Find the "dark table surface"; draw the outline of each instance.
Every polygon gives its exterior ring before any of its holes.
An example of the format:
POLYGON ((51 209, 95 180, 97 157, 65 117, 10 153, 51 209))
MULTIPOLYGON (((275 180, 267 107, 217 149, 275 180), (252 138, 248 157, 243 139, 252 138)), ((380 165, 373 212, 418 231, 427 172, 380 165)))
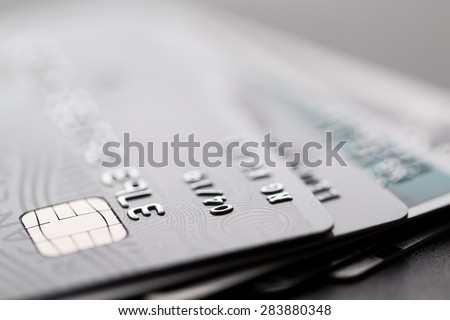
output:
POLYGON ((293 298, 306 299, 450 299, 450 233, 448 232, 400 258, 395 260, 373 274, 367 277, 357 281, 348 283, 344 282, 323 285, 305 292, 293 294, 293 298))

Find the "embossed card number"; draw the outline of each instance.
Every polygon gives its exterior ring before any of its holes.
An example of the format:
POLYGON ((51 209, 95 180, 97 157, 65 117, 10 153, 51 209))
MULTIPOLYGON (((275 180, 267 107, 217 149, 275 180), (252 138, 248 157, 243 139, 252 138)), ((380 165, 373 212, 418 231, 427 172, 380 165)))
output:
POLYGON ((224 192, 221 190, 214 188, 214 184, 208 179, 206 178, 205 174, 198 170, 194 170, 188 172, 184 174, 183 179, 186 183, 190 184, 192 190, 194 190, 197 196, 211 196, 212 198, 207 199, 202 202, 206 206, 215 206, 214 208, 210 209, 210 213, 215 216, 220 216, 229 214, 234 211, 234 207, 229 204, 225 204, 227 198, 223 196, 224 192))
MULTIPOLYGON (((115 196, 119 204, 125 209, 130 207, 129 201, 152 196, 152 192, 148 187, 148 185, 146 181, 140 178, 140 172, 135 168, 119 168, 121 169, 111 170, 106 172, 102 175, 101 180, 104 185, 111 187, 118 183, 122 183, 124 189, 120 191, 116 192, 115 196)), ((140 219, 139 215, 146 217, 150 217, 152 211, 156 212, 158 216, 165 216, 165 211, 162 205, 157 203, 153 203, 145 206, 136 207, 128 210, 127 215, 130 219, 136 221, 140 219)))
MULTIPOLYGON (((200 171, 195 170, 184 173, 183 180, 189 184, 197 196, 212 196, 202 202, 206 206, 214 206, 214 208, 210 209, 210 213, 215 216, 220 216, 229 214, 234 211, 234 207, 229 204, 224 204, 227 200, 222 190, 214 188, 214 183, 207 179, 206 175, 200 171)), ((264 186, 260 189, 261 193, 266 196, 267 201, 271 204, 276 204, 294 200, 293 199, 289 192, 284 192, 284 188, 283 184, 278 182, 264 186)), ((245 175, 251 180, 255 180, 254 175, 249 176, 248 172, 263 172, 260 170, 264 170, 264 176, 258 175, 258 179, 271 178, 270 171, 258 168, 254 170, 248 170, 245 175)))

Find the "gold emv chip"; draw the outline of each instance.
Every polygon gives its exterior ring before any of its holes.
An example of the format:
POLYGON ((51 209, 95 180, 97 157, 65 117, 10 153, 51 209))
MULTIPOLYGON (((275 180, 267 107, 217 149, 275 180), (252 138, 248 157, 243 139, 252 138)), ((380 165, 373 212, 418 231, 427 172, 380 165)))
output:
POLYGON ((46 257, 57 257, 85 250, 110 244, 124 240, 128 233, 123 224, 106 201, 103 198, 93 197, 73 201, 47 207, 26 213, 21 217, 21 221, 40 254, 46 257))

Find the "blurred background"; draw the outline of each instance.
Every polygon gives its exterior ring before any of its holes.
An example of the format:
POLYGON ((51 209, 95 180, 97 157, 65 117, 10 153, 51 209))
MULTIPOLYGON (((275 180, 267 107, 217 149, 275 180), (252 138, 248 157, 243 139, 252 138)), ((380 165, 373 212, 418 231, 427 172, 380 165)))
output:
POLYGON ((331 47, 392 68, 404 73, 429 81, 450 90, 450 1, 446 0, 338 0, 201 0, 242 13, 260 21, 266 22, 294 34, 331 47))

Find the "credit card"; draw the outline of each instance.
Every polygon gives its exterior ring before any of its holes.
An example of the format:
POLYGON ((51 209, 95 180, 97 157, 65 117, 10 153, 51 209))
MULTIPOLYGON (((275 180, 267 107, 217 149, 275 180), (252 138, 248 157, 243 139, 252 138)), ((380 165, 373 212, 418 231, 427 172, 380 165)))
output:
MULTIPOLYGON (((247 56, 246 65, 252 71, 259 70, 257 76, 244 75, 251 83, 255 81, 261 84, 261 79, 267 79, 251 96, 255 105, 255 96, 261 102, 268 93, 275 93, 270 99, 274 106, 286 105, 272 108, 276 120, 278 112, 291 119, 291 123, 298 127, 298 137, 305 139, 300 133, 306 131, 322 135, 327 130, 345 131, 345 126, 336 121, 324 121, 327 117, 344 119, 343 123, 356 125, 356 132, 364 133, 368 139, 363 139, 354 134, 350 136, 358 138, 357 144, 349 139, 352 153, 348 155, 379 184, 389 189, 410 206, 410 217, 418 216, 448 205, 449 201, 448 177, 448 141, 445 140, 448 115, 448 95, 435 88, 418 83, 408 78, 327 50, 245 19, 236 15, 228 14, 225 20, 239 31, 240 39, 226 28, 222 28, 221 40, 234 48, 246 48, 239 52, 245 57, 245 50, 256 42, 260 42, 260 47, 247 56), (377 140, 377 134, 366 128, 374 123, 371 119, 376 119, 376 123, 381 125, 379 129, 384 135, 384 139, 377 140), (370 171, 370 155, 374 156, 374 162, 380 162, 376 171, 370 171), (348 112, 344 112, 349 101, 357 107, 348 112), (360 114, 366 114, 365 119, 353 120, 360 114), (382 157, 390 154, 400 157, 388 159, 382 157), (279 77, 274 81, 271 74, 275 74, 279 77), (330 102, 337 104, 334 108, 329 106, 330 102), (408 147, 408 152, 397 152, 408 147), (404 140, 405 136, 415 138, 404 140), (383 149, 389 145, 391 150, 383 149), (390 130, 397 125, 397 130, 390 130), (286 115, 285 108, 290 109, 286 115), (324 105, 328 99, 328 107, 324 105), (381 149, 379 143, 385 145, 381 149), (407 140, 417 140, 413 143, 407 140)), ((228 284, 220 279, 220 288, 234 285, 233 279, 228 284)), ((427 233, 418 236, 419 242, 426 241, 427 233)), ((194 284, 193 291, 180 289, 183 295, 187 292, 197 292, 194 284)), ((275 118, 263 116, 268 124, 275 118)), ((254 116, 261 118, 256 105, 254 116)), ((212 280, 209 287, 212 291, 216 291, 212 280)), ((390 260, 386 250, 383 261, 390 260)), ((253 274, 243 272, 248 280, 253 274)), ((398 250, 391 257, 398 256, 398 250)))
MULTIPOLYGON (((271 131, 281 141, 291 141, 299 152, 303 152, 304 157, 306 152, 310 162, 323 161, 321 165, 307 166, 303 164, 293 169, 299 180, 303 182, 323 204, 334 218, 335 224, 332 232, 334 237, 344 237, 373 230, 382 227, 406 217, 407 211, 405 204, 388 191, 381 187, 349 159, 342 155, 343 164, 334 161, 327 164, 327 151, 322 153, 320 149, 305 150, 299 149, 310 141, 319 141, 323 144, 318 148, 323 149, 336 146, 328 146, 325 134, 321 135, 308 128, 309 118, 297 119, 279 105, 268 100, 263 92, 255 91, 250 87, 244 87, 242 94, 242 103, 267 131, 271 131)), ((348 142, 343 138, 341 142, 348 142)))
MULTIPOLYGON (((253 95, 254 113, 260 117, 269 113, 257 111, 262 105, 273 112, 267 123, 283 118, 283 126, 275 126, 282 128, 285 136, 294 136, 295 130, 303 140, 305 131, 319 133, 332 132, 335 139, 348 141, 342 150, 354 165, 362 169, 379 185, 391 192, 409 207, 408 218, 412 219, 435 212, 450 205, 450 168, 448 164, 448 125, 444 119, 449 118, 448 110, 445 106, 446 96, 438 93, 430 94, 426 87, 414 86, 405 81, 404 86, 415 90, 413 95, 421 97, 420 101, 428 99, 427 104, 410 109, 401 103, 398 108, 388 108, 366 96, 366 100, 354 97, 348 92, 343 96, 315 86, 296 86, 287 92, 288 85, 281 86, 273 82, 268 86, 259 87, 253 95), (289 123, 291 123, 291 132, 288 132, 289 123)), ((376 253, 366 256, 359 254, 360 258, 353 261, 340 272, 336 271, 336 277, 349 278, 360 278, 415 248, 415 244, 403 248, 401 242, 383 245, 379 250, 381 258, 376 253)), ((419 234, 416 238, 419 245, 434 237, 434 232, 419 234)), ((336 218, 335 229, 339 229, 339 219, 336 218)), ((407 94, 402 98, 406 102, 409 98, 407 94)), ((334 210, 325 205, 333 215, 334 210)), ((372 86, 377 86, 378 82, 374 82, 372 86)), ((391 79, 386 75, 387 82, 391 79)), ((243 91, 248 95, 249 90, 243 91)), ((346 186, 353 185, 347 182, 346 186)))
POLYGON ((437 117, 447 118, 447 109, 435 107, 436 112, 429 112, 434 116, 424 119, 425 110, 416 110, 408 113, 400 108, 388 112, 382 108, 338 100, 337 98, 326 99, 331 95, 318 92, 314 93, 305 88, 298 88, 295 95, 273 89, 273 85, 253 94, 262 100, 267 99, 277 113, 289 112, 289 117, 295 117, 300 136, 305 127, 318 133, 332 132, 335 139, 349 141, 342 149, 350 160, 357 166, 363 169, 379 184, 391 192, 409 206, 409 217, 415 217, 449 205, 450 181, 450 169, 446 161, 447 157, 445 149, 448 142, 446 136, 447 124, 437 117), (406 123, 414 123, 413 129, 406 123))
POLYGON ((224 17, 232 31, 223 27, 221 40, 225 45, 243 49, 238 52, 243 58, 246 69, 241 73, 242 81, 250 87, 241 91, 244 96, 256 97, 266 105, 270 104, 280 113, 288 113, 299 129, 323 136, 326 131, 332 132, 335 139, 349 141, 342 150, 357 167, 362 169, 378 183, 394 194, 409 207, 409 217, 414 217, 450 205, 450 182, 448 125, 450 97, 447 91, 337 52, 322 47, 230 13, 224 17), (253 46, 252 56, 243 54, 253 46))
MULTIPOLYGON (((277 112, 287 111, 298 121, 297 125, 322 134, 326 131, 334 131, 338 139, 349 139, 348 156, 380 184, 392 192, 409 206, 409 218, 419 217, 450 205, 448 142, 449 94, 443 90, 339 53, 328 51, 323 48, 259 25, 252 25, 233 15, 233 25, 248 32, 240 32, 243 38, 249 36, 256 41, 261 41, 261 47, 265 48, 266 58, 261 58, 260 65, 269 65, 274 57, 283 57, 276 67, 251 79, 268 79, 267 74, 274 72, 278 77, 276 81, 268 80, 263 87, 264 92, 258 91, 255 96, 276 93, 271 98, 277 100, 276 105, 285 104, 277 112), (265 31, 261 37, 261 27, 265 31)), ((345 278, 360 277, 416 247, 408 243, 420 244, 432 239, 438 232, 412 234, 405 247, 403 241, 386 244, 380 248, 383 258, 373 255, 363 256, 335 274, 345 278)))
MULTIPOLYGON (((48 20, 43 13, 34 12, 31 27, 41 27, 52 31, 50 36, 32 33, 14 38, 7 47, 5 64, 15 79, 5 80, 5 94, 1 96, 2 176, 1 230, 0 294, 2 298, 24 298, 57 297, 140 276, 155 274, 169 269, 271 246, 283 245, 326 234, 334 225, 331 216, 309 190, 280 160, 274 168, 244 170, 238 166, 213 168, 202 165, 198 168, 171 165, 160 168, 140 164, 141 158, 132 153, 131 166, 108 168, 98 166, 99 162, 123 155, 120 151, 105 158, 104 142, 119 142, 125 145, 127 133, 135 153, 152 141, 155 147, 155 159, 162 155, 163 142, 172 141, 177 133, 184 142, 192 132, 200 142, 223 142, 225 137, 240 135, 255 141, 261 133, 242 112, 237 112, 221 74, 222 68, 204 52, 205 41, 180 43, 186 33, 184 25, 169 26, 166 31, 175 32, 179 37, 160 37, 162 30, 142 31, 142 23, 147 23, 146 17, 131 19, 125 28, 103 12, 94 10, 82 18, 85 26, 91 25, 92 29, 80 29, 76 15, 62 24, 48 20), (93 67, 114 61, 114 67, 120 63, 101 54, 105 50, 124 63, 125 75, 107 76, 93 67), (93 52, 99 52, 100 62, 91 60, 93 52), (102 18, 102 28, 98 27, 98 18, 102 18)), ((27 14, 14 16, 18 21, 27 20, 27 14)))
MULTIPOLYGON (((332 132, 335 139, 348 141, 343 150, 347 158, 379 184, 394 194, 409 207, 409 217, 414 217, 450 205, 449 131, 448 122, 450 111, 450 96, 447 91, 344 54, 307 41, 238 15, 220 11, 222 19, 215 24, 210 20, 212 32, 220 32, 220 43, 240 57, 241 70, 235 74, 241 77, 242 83, 235 88, 245 97, 258 98, 260 104, 272 106, 279 113, 284 114, 296 121, 299 132, 305 131, 323 137, 326 131, 332 132)), ((297 140, 308 140, 298 136, 297 140)))

